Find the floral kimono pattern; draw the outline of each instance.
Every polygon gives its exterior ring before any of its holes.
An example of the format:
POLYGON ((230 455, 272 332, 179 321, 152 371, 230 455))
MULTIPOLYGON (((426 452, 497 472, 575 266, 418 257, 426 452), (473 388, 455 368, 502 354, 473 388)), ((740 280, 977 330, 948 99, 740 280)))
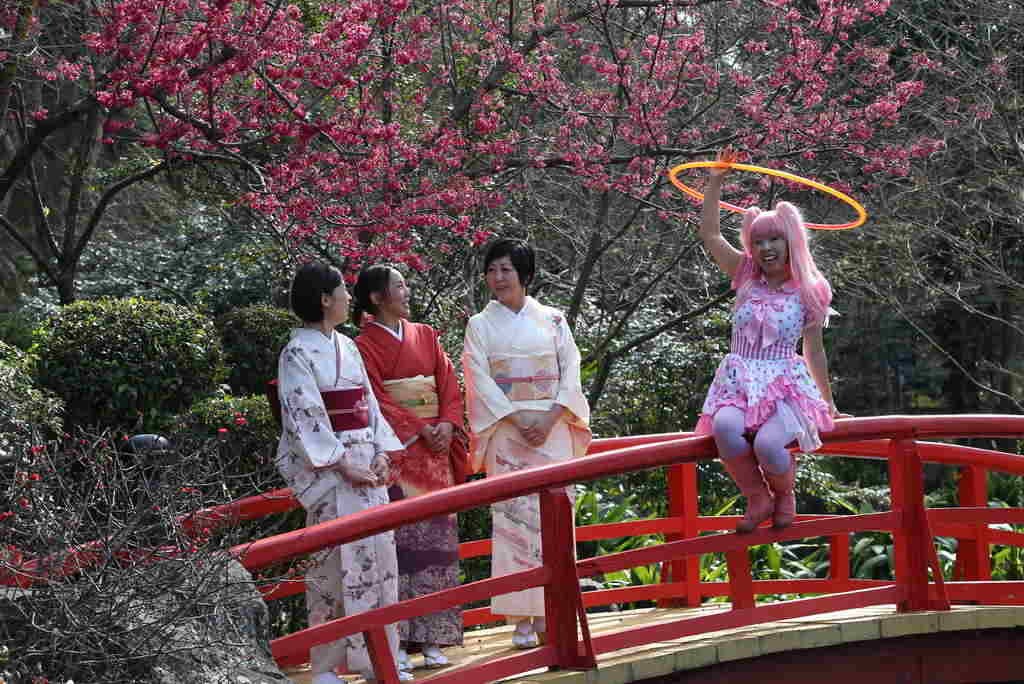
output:
MULTIPOLYGON (((368 467, 379 452, 402 450, 401 444, 381 414, 356 347, 351 340, 334 332, 329 336, 309 328, 296 329, 279 357, 278 386, 282 412, 282 433, 276 459, 278 469, 307 512, 306 525, 312 526, 389 502, 386 487, 355 487, 331 467, 341 462, 368 467), (365 387, 369 427, 333 432, 320 392, 326 390, 365 387)), ((306 601, 310 626, 398 602, 397 565, 393 532, 387 532, 336 547, 321 550, 312 556, 313 566, 306 574, 306 601)), ((373 671, 362 635, 355 635, 311 648, 311 662, 314 674, 342 669, 373 677, 373 671)), ((398 640, 397 625, 387 628, 394 656, 397 657, 398 640)))
MULTIPOLYGON (((463 358, 471 436, 471 458, 475 469, 485 468, 489 476, 584 456, 592 436, 589 427, 590 411, 580 383, 580 355, 563 314, 528 297, 522 311, 514 312, 494 300, 482 312, 472 317, 467 328, 463 358), (529 446, 512 423, 504 419, 518 411, 547 411, 556 403, 567 409, 542 446, 529 446)), ((538 495, 532 495, 497 503, 492 508, 492 576, 501 576, 541 565, 541 525, 538 495)), ((535 588, 495 597, 492 601, 492 612, 515 616, 540 616, 544 614, 543 588, 535 588)))

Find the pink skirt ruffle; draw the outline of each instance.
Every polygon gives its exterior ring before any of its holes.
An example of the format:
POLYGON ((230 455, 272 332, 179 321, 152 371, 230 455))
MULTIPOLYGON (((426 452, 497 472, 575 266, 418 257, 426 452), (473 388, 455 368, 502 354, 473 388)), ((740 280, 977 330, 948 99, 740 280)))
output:
POLYGON ((834 425, 830 412, 810 374, 802 357, 794 356, 788 359, 768 360, 751 359, 730 353, 722 361, 710 388, 695 430, 699 434, 710 434, 714 415, 724 406, 733 406, 744 412, 747 431, 754 432, 777 412, 781 413, 787 428, 796 434, 801 451, 812 451, 821 446, 819 431, 832 429, 834 425))

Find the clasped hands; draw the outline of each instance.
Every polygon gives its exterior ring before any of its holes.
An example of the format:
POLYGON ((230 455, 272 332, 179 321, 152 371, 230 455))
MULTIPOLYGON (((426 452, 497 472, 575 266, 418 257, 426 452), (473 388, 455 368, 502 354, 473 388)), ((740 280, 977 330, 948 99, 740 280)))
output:
POLYGON ((547 411, 519 410, 507 417, 528 444, 535 447, 543 445, 564 411, 564 407, 557 404, 547 411))
POLYGON ((425 424, 418 435, 425 441, 428 448, 432 451, 439 454, 446 454, 450 450, 453 433, 453 426, 451 422, 443 421, 435 425, 425 424))
MULTIPOLYGON (((391 458, 387 452, 380 452, 374 458, 368 467, 349 463, 344 458, 332 467, 344 478, 355 487, 375 487, 389 485, 391 476, 391 458)), ((394 452, 397 457, 405 452, 394 452)))

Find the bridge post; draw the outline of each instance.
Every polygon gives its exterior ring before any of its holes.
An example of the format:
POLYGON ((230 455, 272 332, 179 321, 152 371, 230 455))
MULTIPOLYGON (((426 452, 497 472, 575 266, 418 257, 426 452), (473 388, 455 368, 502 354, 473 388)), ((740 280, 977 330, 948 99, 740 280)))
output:
MULTIPOLYGON (((671 466, 666 473, 669 509, 669 516, 678 522, 680 532, 666 534, 666 542, 670 542, 698 536, 699 498, 696 463, 685 463, 671 466)), ((668 598, 659 599, 658 606, 666 608, 695 607, 701 605, 700 580, 700 557, 693 556, 682 559, 663 562, 661 569, 661 582, 672 584, 678 593, 668 598)))
POLYGON ((363 634, 373 668, 378 682, 382 684, 400 684, 396 661, 392 654, 384 627, 377 627, 363 632, 363 634))
POLYGON ((896 584, 904 589, 903 598, 897 607, 899 612, 909 612, 935 609, 948 610, 949 606, 932 533, 924 503, 924 490, 922 461, 914 439, 892 439, 889 448, 889 464, 892 510, 900 514, 900 525, 893 533, 896 584), (939 594, 938 601, 929 600, 929 566, 931 566, 939 594))
POLYGON ((574 509, 564 489, 546 490, 539 493, 542 528, 542 557, 544 565, 552 569, 552 581, 544 587, 546 635, 557 651, 558 667, 566 669, 590 669, 596 667, 596 659, 591 639, 576 566, 574 509), (579 626, 582 638, 577 632, 579 626))
POLYGON ((832 580, 844 583, 848 583, 850 579, 850 539, 849 534, 832 535, 829 540, 829 554, 830 564, 829 573, 832 580))
POLYGON ((754 608, 756 604, 753 587, 752 569, 749 556, 749 546, 736 550, 726 552, 726 556, 730 589, 730 600, 733 610, 754 608))
MULTIPOLYGON (((970 539, 960 539, 956 554, 955 577, 962 580, 983 581, 991 580, 991 567, 988 525, 983 523, 971 525, 974 536, 970 539)), ((987 469, 973 464, 961 469, 958 485, 958 502, 961 507, 988 507, 987 469)))

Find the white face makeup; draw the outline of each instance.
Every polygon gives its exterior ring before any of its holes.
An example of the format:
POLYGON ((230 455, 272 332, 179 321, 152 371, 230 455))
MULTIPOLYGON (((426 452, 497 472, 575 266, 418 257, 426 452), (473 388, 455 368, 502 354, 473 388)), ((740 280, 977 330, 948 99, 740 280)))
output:
POLYGON ((788 242, 781 233, 770 233, 759 235, 751 239, 754 259, 766 275, 781 275, 788 269, 789 261, 788 242))

